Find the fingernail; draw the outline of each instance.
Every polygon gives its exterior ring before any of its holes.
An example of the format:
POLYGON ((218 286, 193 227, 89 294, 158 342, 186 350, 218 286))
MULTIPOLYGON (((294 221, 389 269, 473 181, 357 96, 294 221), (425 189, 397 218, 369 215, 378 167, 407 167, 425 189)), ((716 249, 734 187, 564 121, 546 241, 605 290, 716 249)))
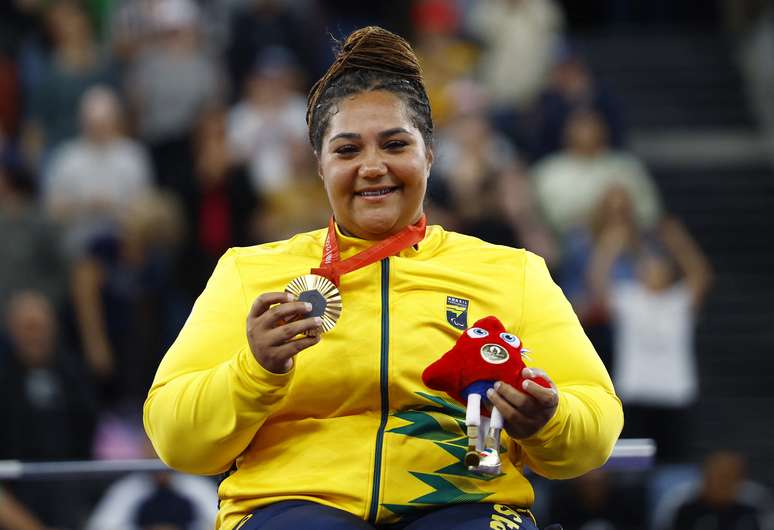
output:
POLYGON ((310 303, 304 303, 304 306, 307 311, 311 311, 312 309, 312 304, 310 303))
POLYGON ((529 380, 524 380, 522 383, 522 387, 524 390, 528 390, 528 389, 530 382, 529 380))
POLYGON ((528 369, 527 372, 527 376, 531 378, 534 378, 536 375, 535 371, 531 369, 528 369))
POLYGON ((493 386, 495 390, 499 389, 502 383, 500 381, 496 381, 493 386))
POLYGON ((294 296, 290 293, 286 293, 287 301, 291 302, 294 301, 294 296))
POLYGON ((491 389, 487 389, 486 393, 489 398, 490 398, 495 394, 494 389, 490 388, 491 389))
POLYGON ((321 325, 322 323, 322 318, 320 317, 314 317, 314 323, 318 325, 321 325))

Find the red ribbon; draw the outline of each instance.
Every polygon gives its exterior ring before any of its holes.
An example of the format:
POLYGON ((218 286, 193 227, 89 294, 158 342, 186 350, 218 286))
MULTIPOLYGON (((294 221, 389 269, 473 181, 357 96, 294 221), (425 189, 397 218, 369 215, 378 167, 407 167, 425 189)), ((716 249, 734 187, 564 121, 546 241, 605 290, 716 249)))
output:
POLYGON ((341 275, 348 273, 390 256, 397 254, 402 250, 416 244, 425 237, 426 229, 426 215, 422 216, 416 224, 407 226, 399 232, 344 260, 340 260, 340 254, 334 219, 330 218, 320 267, 311 269, 311 273, 326 277, 338 287, 341 275))

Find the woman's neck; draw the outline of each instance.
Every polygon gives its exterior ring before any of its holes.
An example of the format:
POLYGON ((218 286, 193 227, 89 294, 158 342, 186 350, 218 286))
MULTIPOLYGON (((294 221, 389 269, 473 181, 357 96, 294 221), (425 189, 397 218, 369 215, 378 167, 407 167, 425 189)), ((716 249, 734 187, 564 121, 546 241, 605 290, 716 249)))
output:
POLYGON ((340 233, 345 236, 350 237, 366 240, 370 240, 377 241, 385 239, 394 235, 405 229, 408 226, 412 226, 419 222, 424 214, 420 210, 420 212, 412 222, 396 231, 380 237, 375 237, 371 238, 362 236, 355 233, 347 228, 337 220, 335 220, 336 224, 340 233))

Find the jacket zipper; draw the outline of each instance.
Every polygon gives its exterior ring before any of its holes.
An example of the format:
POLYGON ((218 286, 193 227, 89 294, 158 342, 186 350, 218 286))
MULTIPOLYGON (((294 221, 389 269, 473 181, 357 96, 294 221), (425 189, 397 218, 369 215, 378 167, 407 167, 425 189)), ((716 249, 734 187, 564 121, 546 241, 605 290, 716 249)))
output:
POLYGON ((380 373, 381 420, 377 433, 375 451, 374 477, 371 498, 371 502, 368 519, 371 524, 375 524, 378 511, 381 471, 381 467, 384 433, 387 421, 389 409, 388 378, 389 343, 389 258, 383 258, 381 262, 381 340, 380 373))

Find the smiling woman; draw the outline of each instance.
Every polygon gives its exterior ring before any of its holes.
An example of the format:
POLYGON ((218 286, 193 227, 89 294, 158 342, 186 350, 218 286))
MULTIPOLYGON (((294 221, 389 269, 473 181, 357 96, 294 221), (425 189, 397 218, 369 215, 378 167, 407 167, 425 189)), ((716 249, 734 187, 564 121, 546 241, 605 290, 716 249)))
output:
POLYGON ((397 96, 383 90, 359 93, 345 99, 338 104, 339 111, 333 115, 318 156, 320 171, 339 228, 346 234, 370 240, 381 239, 397 233, 407 225, 416 223, 422 215, 422 206, 433 153, 425 144, 420 132, 410 121, 403 101, 397 96))
POLYGON ((321 178, 333 212, 328 228, 298 235, 286 241, 230 250, 223 256, 178 337, 162 361, 144 407, 145 428, 160 457, 171 467, 196 474, 228 474, 221 485, 217 529, 356 529, 393 525, 417 530, 447 527, 536 529, 529 510, 535 495, 523 472, 524 465, 548 478, 570 478, 600 465, 608 458, 622 426, 622 412, 608 375, 559 288, 552 281, 542 259, 526 251, 491 244, 426 224, 422 203, 433 158, 431 110, 415 54, 405 40, 381 28, 367 27, 352 33, 343 44, 333 65, 309 94, 307 120, 321 178), (496 315, 507 330, 518 335, 531 352, 533 367, 525 376, 545 378, 549 386, 499 384, 489 397, 504 417, 502 473, 494 477, 480 475, 465 465, 464 408, 423 384, 421 372, 454 344, 461 330, 486 315, 496 315), (296 290, 282 292, 288 284, 320 287, 296 290))

